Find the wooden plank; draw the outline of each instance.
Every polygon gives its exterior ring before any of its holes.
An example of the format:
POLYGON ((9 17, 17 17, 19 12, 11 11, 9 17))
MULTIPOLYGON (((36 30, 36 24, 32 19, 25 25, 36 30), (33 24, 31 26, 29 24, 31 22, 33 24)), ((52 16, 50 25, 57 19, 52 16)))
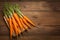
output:
POLYGON ((18 1, 22 2, 23 1, 24 2, 29 1, 27 2, 32 1, 30 2, 34 1, 32 2, 36 1, 34 2, 38 1, 36 2, 43 1, 55 2, 58 1, 56 2, 60 2, 60 0, 0 0, 0 2, 18 2, 18 1))
POLYGON ((7 36, 0 36, 0 40, 9 40, 9 37, 7 36))
POLYGON ((60 25, 60 16, 59 12, 53 13, 55 12, 26 12, 22 11, 22 13, 29 17, 31 19, 36 23, 38 24, 38 22, 41 24, 46 25, 44 24, 48 25, 50 24, 51 25, 60 25))
MULTIPOLYGON (((44 35, 46 36, 43 35, 39 35, 41 36, 29 36, 19 37, 18 40, 60 40, 60 36, 50 36, 44 35)), ((7 36, 0 36, 0 39, 2 40, 6 40, 4 39, 9 40, 9 37, 7 36)), ((16 40, 16 39, 15 38, 15 40, 16 40)))
MULTIPOLYGON (((38 2, 19 2, 17 3, 19 4, 22 11, 40 11, 38 10, 42 11, 40 10, 47 11, 55 11, 60 10, 60 4, 59 6, 60 2, 48 2, 44 1, 40 1, 38 2)), ((0 10, 3 8, 3 4, 6 2, 0 2, 0 10)), ((18 2, 9 2, 13 4, 16 3, 18 2)))

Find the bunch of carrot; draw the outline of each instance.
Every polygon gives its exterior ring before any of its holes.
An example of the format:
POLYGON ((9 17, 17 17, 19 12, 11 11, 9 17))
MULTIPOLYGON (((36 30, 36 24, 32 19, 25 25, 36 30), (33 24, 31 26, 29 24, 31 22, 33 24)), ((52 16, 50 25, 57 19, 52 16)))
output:
POLYGON ((18 5, 19 4, 10 5, 12 4, 6 4, 5 3, 3 12, 4 14, 4 19, 7 24, 9 28, 10 33, 10 37, 12 40, 12 36, 17 36, 22 33, 26 30, 28 31, 28 30, 32 28, 32 26, 35 27, 35 25, 29 18, 22 14, 18 5))

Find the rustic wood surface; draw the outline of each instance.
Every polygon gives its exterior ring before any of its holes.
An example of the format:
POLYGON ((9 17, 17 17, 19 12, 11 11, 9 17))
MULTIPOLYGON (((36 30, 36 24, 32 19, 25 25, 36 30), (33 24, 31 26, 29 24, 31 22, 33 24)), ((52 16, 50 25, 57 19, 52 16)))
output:
MULTIPOLYGON (((20 6, 22 13, 31 19, 39 28, 35 28, 37 27, 31 29, 30 31, 22 33, 24 34, 22 35, 17 39, 20 40, 60 40, 60 5, 59 4, 60 2, 51 2, 41 1, 39 2, 9 2, 13 4, 16 3, 18 3, 20 6)), ((6 2, 0 2, 0 40, 9 40, 9 31, 4 21, 3 16, 2 10, 3 8, 3 4, 6 2)))
POLYGON ((36 1, 34 2, 38 1, 36 2, 43 1, 55 2, 58 1, 56 2, 60 2, 60 0, 0 0, 0 2, 17 2, 15 1, 20 2, 18 1, 22 2, 20 1, 24 2, 29 1, 34 1, 32 2, 36 1))

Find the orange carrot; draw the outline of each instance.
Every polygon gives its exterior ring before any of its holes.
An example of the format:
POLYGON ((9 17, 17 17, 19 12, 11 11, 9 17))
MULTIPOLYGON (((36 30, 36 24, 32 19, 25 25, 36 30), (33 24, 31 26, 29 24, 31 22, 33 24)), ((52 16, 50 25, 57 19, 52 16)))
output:
POLYGON ((16 27, 19 29, 17 29, 19 34, 21 34, 21 31, 18 24, 17 23, 16 21, 16 27))
POLYGON ((24 23, 21 17, 20 20, 20 21, 25 29, 28 30, 28 28, 24 23))
MULTIPOLYGON (((10 29, 10 26, 9 26, 9 18, 8 18, 4 16, 4 19, 8 27, 10 29), (8 19, 8 20, 7 19, 8 19)), ((13 33, 12 36, 16 36, 12 26, 12 32, 13 33)), ((12 25, 13 26, 13 25, 12 25)))
POLYGON ((16 21, 14 17, 12 18, 15 20, 12 20, 16 23, 14 25, 16 26, 18 34, 21 34, 22 31, 19 29, 19 26, 16 21))
POLYGON ((18 26, 18 30, 17 28, 18 32, 18 34, 21 34, 21 31, 18 26))
POLYGON ((11 18, 9 18, 9 22, 10 28, 10 37, 12 40, 12 30, 13 32, 12 27, 13 27, 11 18))
POLYGON ((36 25, 30 20, 30 19, 25 16, 23 16, 25 20, 26 20, 31 24, 34 26, 36 25))
POLYGON ((12 21, 14 26, 13 26, 16 33, 16 35, 18 35, 18 31, 16 25, 17 27, 16 22, 13 16, 12 17, 12 21))
POLYGON ((8 22, 9 22, 9 18, 6 18, 8 22))
POLYGON ((19 16, 15 13, 13 13, 13 15, 15 18, 22 32, 25 31, 25 30, 22 25, 19 19, 19 16))
MULTIPOLYGON (((14 30, 12 26, 13 37, 14 36, 16 36, 14 30)), ((6 20, 9 24, 9 18, 6 18, 6 20)), ((12 19, 11 18, 11 20, 12 20, 12 19)), ((12 25, 13 27, 13 24, 12 25)))
MULTIPOLYGON (((9 18, 7 18, 8 24, 9 22, 9 18)), ((16 26, 19 26, 17 24, 16 22, 16 26)), ((14 31, 15 30, 11 31, 14 32, 14 31)), ((11 18, 11 20, 12 20, 12 19, 11 18)))
POLYGON ((23 22, 30 28, 31 28, 30 24, 23 18, 22 17, 23 22))

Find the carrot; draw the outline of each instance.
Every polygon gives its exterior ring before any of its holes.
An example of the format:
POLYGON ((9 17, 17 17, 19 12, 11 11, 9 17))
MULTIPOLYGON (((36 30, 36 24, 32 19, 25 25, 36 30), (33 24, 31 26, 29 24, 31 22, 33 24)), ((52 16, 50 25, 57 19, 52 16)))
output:
POLYGON ((15 20, 12 20, 16 23, 13 25, 16 25, 16 27, 18 34, 21 34, 22 31, 19 29, 19 26, 16 21, 14 17, 12 18, 15 20))
POLYGON ((30 28, 31 28, 30 24, 23 18, 22 17, 23 22, 30 28))
POLYGON ((20 20, 23 26, 27 31, 28 29, 28 28, 24 23, 21 17, 20 20))
POLYGON ((13 16, 12 17, 12 21, 14 26, 13 26, 16 33, 16 35, 18 35, 18 31, 16 25, 17 27, 15 20, 13 16))
POLYGON ((8 12, 7 14, 9 15, 10 18, 11 16, 12 20, 14 26, 13 27, 17 36, 18 36, 19 32, 18 30, 16 21, 11 11, 7 8, 6 8, 8 12), (8 13, 9 13, 10 14, 8 14, 8 13))
POLYGON ((18 30, 17 28, 18 32, 18 34, 21 34, 21 31, 18 26, 18 30))
POLYGON ((24 17, 24 19, 28 21, 28 22, 34 26, 36 25, 30 20, 30 19, 23 15, 19 8, 18 4, 15 4, 14 8, 18 15, 20 16, 20 15, 24 17))
MULTIPOLYGON (((16 14, 18 14, 20 18, 22 18, 24 23, 30 28, 31 28, 30 24, 25 20, 21 14, 19 9, 18 8, 14 8, 16 12, 16 14)), ((17 19, 19 19, 18 17, 17 19)))
MULTIPOLYGON (((18 30, 18 33, 21 34, 21 31, 18 24, 17 24, 17 22, 16 22, 16 26, 18 28, 17 30, 18 30)), ((15 20, 16 21, 16 20, 15 20)))
MULTIPOLYGON (((9 18, 7 18, 8 23, 10 23, 9 20, 9 18)), ((17 24, 16 22, 16 26, 19 26, 17 24)), ((11 32, 14 32, 14 29, 12 29, 13 31, 11 32)), ((12 20, 15 18, 11 19, 12 20)), ((14 26, 14 25, 13 24, 13 26, 14 26)), ((16 30, 15 29, 15 31, 16 31, 16 30)))
POLYGON ((6 18, 8 22, 9 22, 9 18, 6 18))
POLYGON ((12 30, 13 32, 12 27, 13 27, 11 18, 9 18, 9 22, 10 28, 10 37, 12 40, 12 30))
MULTIPOLYGON (((7 9, 9 13, 10 17, 12 17, 13 25, 14 25, 14 29, 16 33, 17 36, 21 31, 22 30, 19 30, 17 26, 18 26, 18 25, 14 17, 13 12, 10 11, 12 10, 7 9)), ((14 11, 14 10, 13 9, 13 11, 14 11)))
MULTIPOLYGON (((9 18, 9 25, 7 24, 10 29, 10 39, 12 39, 13 31, 13 27, 11 18, 9 18)), ((8 23, 7 20, 7 19, 4 15, 4 19, 6 23, 8 23)))
POLYGON ((19 16, 15 13, 13 13, 13 15, 15 18, 22 32, 25 30, 22 25, 19 19, 19 16))
MULTIPOLYGON (((8 28, 10 29, 10 26, 9 26, 10 24, 9 24, 10 23, 10 18, 7 18, 9 17, 8 14, 7 14, 8 12, 6 10, 3 11, 4 12, 4 19, 6 23, 8 28)), ((13 27, 12 27, 12 32, 13 33, 12 36, 16 36, 14 30, 13 30, 13 27)), ((13 26, 13 25, 12 26, 13 26)))
MULTIPOLYGON (((7 18, 5 17, 6 20, 5 20, 7 24, 9 26, 8 23, 9 23, 9 18, 7 18), (8 22, 8 23, 7 22, 8 22)), ((12 36, 16 36, 13 27, 12 28, 13 35, 12 36)), ((13 25, 12 25, 13 26, 13 25)))
POLYGON ((16 5, 14 5, 14 9, 17 13, 19 16, 20 18, 21 16, 24 17, 25 20, 34 26, 36 25, 30 20, 30 19, 23 15, 18 6, 16 5))
POLYGON ((23 16, 25 20, 29 22, 31 25, 35 26, 35 25, 28 17, 24 16, 23 16))

